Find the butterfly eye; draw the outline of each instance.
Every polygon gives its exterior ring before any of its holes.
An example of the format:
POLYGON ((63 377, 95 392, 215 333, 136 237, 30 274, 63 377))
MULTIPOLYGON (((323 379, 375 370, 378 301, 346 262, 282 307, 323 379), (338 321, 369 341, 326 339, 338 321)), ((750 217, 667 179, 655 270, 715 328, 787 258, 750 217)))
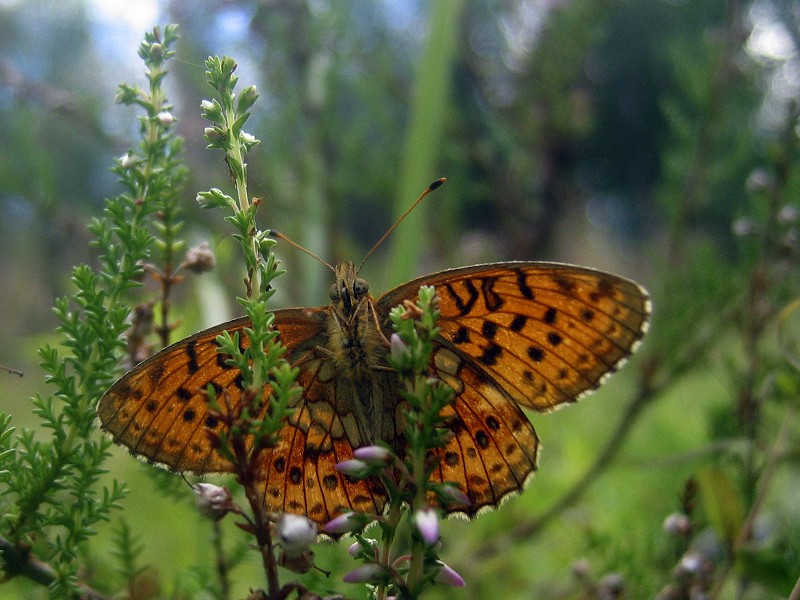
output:
POLYGON ((340 294, 338 288, 336 284, 332 285, 329 291, 329 298, 334 302, 338 302, 340 299, 340 294))
POLYGON ((355 279, 353 290, 356 298, 360 298, 366 295, 369 289, 368 284, 364 279, 355 279))

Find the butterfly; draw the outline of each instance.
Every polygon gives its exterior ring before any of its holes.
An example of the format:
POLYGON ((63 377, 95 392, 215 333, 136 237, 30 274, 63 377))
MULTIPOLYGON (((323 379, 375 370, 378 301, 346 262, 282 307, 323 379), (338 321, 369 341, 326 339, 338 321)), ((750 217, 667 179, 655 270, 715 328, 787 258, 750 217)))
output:
MULTIPOLYGON (((369 480, 356 481, 337 472, 335 464, 352 458, 355 448, 382 442, 401 450, 402 423, 398 375, 388 367, 389 312, 394 306, 416 298, 420 285, 434 286, 439 298, 439 330, 429 370, 454 389, 454 400, 442 413, 452 433, 431 480, 456 484, 469 499, 471 504, 448 509, 473 515, 522 490, 536 469, 540 441, 523 408, 545 413, 577 399, 602 384, 636 348, 647 327, 650 304, 647 292, 635 282, 596 270, 564 264, 539 262, 508 262, 455 268, 412 280, 375 299, 351 261, 337 265, 328 306, 276 310, 274 325, 286 350, 285 358, 299 370, 298 382, 303 390, 275 445, 262 452, 257 477, 267 510, 300 514, 322 524, 346 510, 380 513, 387 502, 382 486, 369 480)), ((237 332, 251 325, 242 317, 195 334, 164 349, 132 368, 103 395, 97 409, 103 428, 135 455, 184 473, 231 472, 232 466, 213 448, 206 430, 218 431, 222 424, 207 410, 206 386, 211 385, 235 404, 242 398, 240 371, 226 364, 215 338, 223 331, 237 332)), ((240 334, 241 343, 246 347, 247 335, 240 334)))

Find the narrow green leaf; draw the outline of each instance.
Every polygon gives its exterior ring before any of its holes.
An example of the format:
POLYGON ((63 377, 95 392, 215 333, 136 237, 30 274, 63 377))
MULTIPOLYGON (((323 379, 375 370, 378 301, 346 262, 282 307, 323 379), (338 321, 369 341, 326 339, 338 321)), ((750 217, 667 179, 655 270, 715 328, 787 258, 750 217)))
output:
POLYGON ((700 493, 707 518, 720 536, 731 547, 740 532, 744 518, 744 511, 741 500, 737 494, 728 476, 723 470, 714 467, 702 469, 697 476, 700 493))

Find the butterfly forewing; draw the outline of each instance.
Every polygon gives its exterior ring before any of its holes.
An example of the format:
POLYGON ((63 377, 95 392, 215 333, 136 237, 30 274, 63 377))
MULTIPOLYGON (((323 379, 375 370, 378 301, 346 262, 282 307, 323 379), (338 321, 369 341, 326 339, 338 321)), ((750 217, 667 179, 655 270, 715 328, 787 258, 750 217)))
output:
MULTIPOLYGON (((97 412, 104 429, 110 433, 115 441, 128 447, 133 454, 177 470, 200 473, 231 470, 231 466, 213 449, 205 429, 220 429, 220 423, 209 415, 205 390, 208 385, 212 385, 220 396, 224 391, 232 405, 240 403, 242 385, 239 371, 225 363, 225 356, 218 352, 217 336, 224 331, 239 332, 240 348, 245 349, 250 342, 242 330, 252 324, 248 319, 240 318, 193 335, 164 349, 137 365, 107 391, 99 402, 97 412)), ((307 351, 307 343, 318 338, 326 319, 318 313, 326 309, 291 309, 276 312, 276 321, 282 321, 281 334, 293 351, 293 356, 300 356, 307 351)))
POLYGON ((217 425, 212 419, 209 423, 206 399, 202 392, 208 384, 219 386, 238 400, 240 390, 232 380, 238 373, 220 362, 215 339, 222 330, 237 331, 247 325, 246 319, 239 319, 194 335, 167 348, 137 365, 107 391, 98 404, 98 414, 104 429, 112 435, 115 441, 128 447, 132 453, 175 469, 200 472, 229 470, 229 466, 211 447, 204 433, 204 427, 217 425))
POLYGON ((387 293, 379 302, 384 311, 422 285, 435 285, 440 299, 441 343, 464 361, 472 362, 475 368, 497 383, 515 402, 527 407, 545 411, 575 400, 587 391, 594 389, 632 352, 645 331, 649 312, 649 298, 641 287, 626 279, 590 269, 554 263, 517 263, 513 262, 453 269, 407 283, 387 293))

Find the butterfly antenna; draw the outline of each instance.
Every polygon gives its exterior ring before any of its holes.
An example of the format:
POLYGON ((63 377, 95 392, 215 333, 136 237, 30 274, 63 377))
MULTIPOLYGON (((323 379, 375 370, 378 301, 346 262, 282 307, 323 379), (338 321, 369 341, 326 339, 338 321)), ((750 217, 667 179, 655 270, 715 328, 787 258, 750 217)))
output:
POLYGON ((416 207, 427 195, 435 190, 443 184, 446 180, 446 178, 439 178, 429 185, 418 198, 395 222, 382 236, 373 246, 366 255, 357 269, 356 273, 360 272, 361 269, 367 260, 394 230, 416 207))
POLYGON ((269 234, 276 238, 284 241, 290 245, 314 258, 319 262, 326 266, 330 269, 335 272, 334 267, 327 262, 316 254, 306 248, 295 242, 283 234, 279 232, 272 230, 269 234))

